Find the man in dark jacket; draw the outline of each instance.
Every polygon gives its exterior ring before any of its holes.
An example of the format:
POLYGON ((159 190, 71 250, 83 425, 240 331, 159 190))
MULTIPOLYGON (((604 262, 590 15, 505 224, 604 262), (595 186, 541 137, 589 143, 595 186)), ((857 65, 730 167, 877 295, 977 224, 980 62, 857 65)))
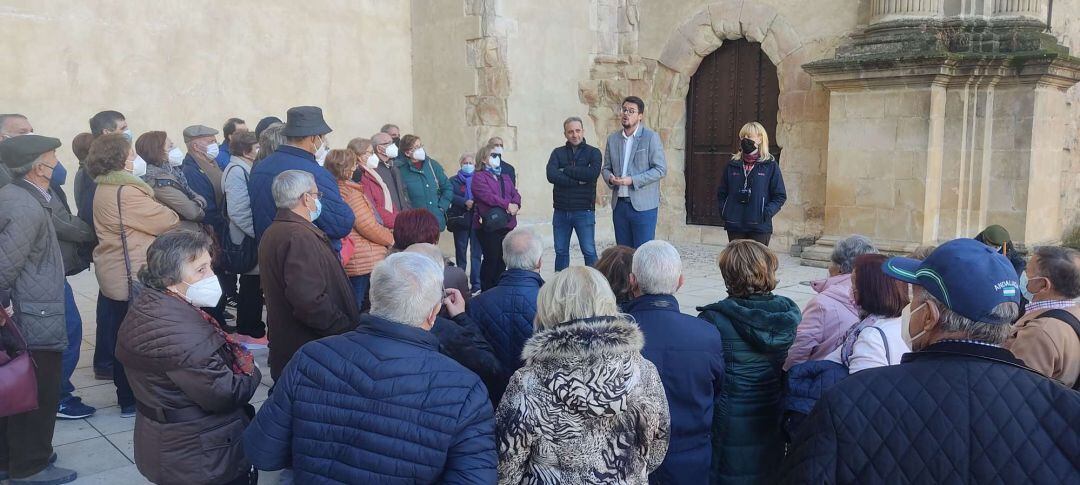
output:
MULTIPOLYGON (((499 387, 504 389, 513 373, 522 366, 521 352, 525 342, 533 335, 533 322, 537 309, 537 295, 544 282, 539 273, 543 256, 543 245, 538 235, 529 229, 520 228, 509 232, 502 242, 503 256, 508 268, 501 276, 497 285, 475 297, 469 305, 468 312, 492 347, 504 373, 499 387)), ((492 400, 497 406, 502 394, 492 389, 492 400)))
POLYGON ((259 245, 259 264, 262 286, 266 300, 268 329, 271 336, 269 359, 272 377, 276 380, 294 353, 307 342, 331 335, 337 335, 355 328, 360 314, 352 289, 337 252, 331 246, 326 234, 311 222, 320 218, 320 192, 313 176, 307 171, 287 170, 275 177, 271 190, 278 212, 259 245))
POLYGON ((585 142, 582 119, 572 116, 564 122, 564 135, 567 140, 566 145, 553 149, 546 167, 547 180, 554 185, 553 194, 554 213, 552 223, 555 252, 555 271, 560 271, 569 266, 570 260, 569 250, 571 233, 576 232, 578 241, 586 266, 591 266, 598 260, 595 245, 595 207, 596 185, 602 166, 602 154, 598 148, 589 145, 585 142))
POLYGON ((251 172, 249 183, 252 213, 257 240, 261 238, 273 220, 276 212, 271 186, 275 177, 286 170, 301 170, 311 173, 315 179, 320 197, 321 215, 315 222, 316 226, 326 234, 335 250, 341 250, 340 240, 348 235, 354 224, 355 214, 342 198, 335 178, 319 163, 329 150, 325 136, 332 131, 323 118, 322 109, 312 106, 301 106, 288 109, 287 122, 281 134, 286 137, 286 144, 279 147, 276 151, 259 162, 251 172))
MULTIPOLYGON (((61 144, 57 139, 30 134, 12 138, 0 143, 0 159, 7 168, 14 182, 0 189, 0 292, 9 291, 16 324, 33 356, 37 390, 37 409, 0 419, 0 480, 12 479, 27 483, 67 483, 77 478, 74 471, 53 467, 50 458, 53 453, 52 442, 60 391, 62 371, 62 353, 68 344, 64 315, 64 264, 56 234, 47 209, 21 186, 27 177, 47 188, 53 172, 59 163, 54 152, 61 144)), ((8 320, 5 314, 0 324, 8 320)))
POLYGON ((1017 314, 1020 290, 1015 271, 1007 258, 973 239, 958 239, 939 246, 924 262, 903 258, 892 258, 882 267, 889 276, 915 285, 914 298, 904 314, 901 334, 914 351, 905 355, 900 365, 877 368, 851 375, 826 392, 799 429, 783 468, 784 483, 1080 483, 1080 444, 1075 435, 1080 426, 1080 395, 1026 367, 1002 346, 1017 314))
POLYGON ((308 343, 294 357, 243 437, 247 456, 258 469, 274 470, 292 466, 296 483, 495 483, 497 479, 493 411, 483 384, 476 375, 439 351, 439 341, 430 332, 443 303, 442 270, 426 256, 406 252, 393 254, 374 268, 371 278, 371 311, 354 331, 308 343))
POLYGON ((723 346, 719 332, 708 322, 682 313, 673 294, 683 285, 682 262, 678 252, 669 242, 654 240, 641 245, 634 253, 630 279, 635 298, 626 304, 625 309, 637 322, 646 340, 641 354, 655 365, 663 383, 670 409, 671 433, 668 452, 662 465, 650 475, 650 481, 667 484, 698 484, 709 475, 712 455, 711 437, 714 403, 720 393, 724 376, 723 346))

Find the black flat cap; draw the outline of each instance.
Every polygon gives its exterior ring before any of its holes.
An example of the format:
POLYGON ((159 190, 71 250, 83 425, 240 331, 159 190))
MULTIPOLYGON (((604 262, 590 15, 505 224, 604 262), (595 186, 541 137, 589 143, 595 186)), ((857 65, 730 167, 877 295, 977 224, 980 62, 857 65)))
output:
POLYGON ((282 123, 281 119, 275 116, 269 116, 261 119, 256 126, 255 131, 256 137, 260 137, 263 131, 267 128, 273 124, 278 123, 282 123))
POLYGON ((321 108, 313 106, 300 106, 291 108, 287 112, 287 121, 281 135, 288 137, 300 137, 326 134, 333 131, 325 122, 321 108))
POLYGON ((42 154, 56 149, 62 145, 60 139, 30 134, 9 138, 0 143, 0 160, 4 165, 13 169, 18 169, 31 164, 42 154))

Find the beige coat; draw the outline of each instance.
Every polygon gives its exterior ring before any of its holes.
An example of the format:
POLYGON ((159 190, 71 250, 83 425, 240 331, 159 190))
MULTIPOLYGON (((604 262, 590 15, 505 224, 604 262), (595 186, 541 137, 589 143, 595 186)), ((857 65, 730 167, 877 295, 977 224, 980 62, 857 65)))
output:
POLYGON ((120 232, 120 216, 122 215, 126 233, 133 281, 137 276, 138 271, 145 265, 147 248, 157 236, 176 226, 180 221, 176 213, 154 199, 154 192, 144 181, 125 171, 114 171, 96 178, 97 187, 93 202, 94 224, 99 243, 93 254, 96 277, 102 294, 112 300, 128 301, 128 278, 120 232), (122 214, 117 210, 117 191, 121 193, 122 214))
MULTIPOLYGON (((1013 333, 1005 343, 1006 347, 1033 369, 1070 387, 1074 385, 1080 377, 1080 338, 1067 323, 1054 318, 1039 318, 1048 310, 1040 310, 1026 314, 1013 325, 1013 333)), ((1080 306, 1075 306, 1067 310, 1080 318, 1080 306)))

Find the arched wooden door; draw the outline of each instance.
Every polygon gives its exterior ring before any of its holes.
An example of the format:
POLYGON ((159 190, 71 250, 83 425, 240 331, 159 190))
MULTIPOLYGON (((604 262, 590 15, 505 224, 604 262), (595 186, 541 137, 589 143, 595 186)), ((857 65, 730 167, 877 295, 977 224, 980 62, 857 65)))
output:
POLYGON ((722 226, 723 222, 720 215, 716 192, 724 167, 738 149, 738 129, 747 122, 758 121, 763 124, 770 136, 770 152, 779 158, 780 149, 775 142, 779 89, 776 67, 762 51, 759 44, 740 39, 724 42, 721 47, 703 59, 697 71, 692 77, 687 98, 687 125, 686 194, 687 224, 722 226))

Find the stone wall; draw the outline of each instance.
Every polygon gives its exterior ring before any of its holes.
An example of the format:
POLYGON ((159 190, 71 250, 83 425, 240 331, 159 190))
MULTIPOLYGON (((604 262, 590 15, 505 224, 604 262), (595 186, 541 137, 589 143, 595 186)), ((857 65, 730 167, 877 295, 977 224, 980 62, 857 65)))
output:
MULTIPOLYGON (((1080 226, 1080 84, 1069 89, 1066 94, 1066 103, 1064 115, 1064 156, 1062 162, 1063 173, 1062 185, 1061 217, 1066 229, 1080 226)), ((1072 56, 1080 56, 1080 1, 1063 1, 1057 0, 1054 4, 1051 32, 1066 46, 1070 48, 1072 56)))
POLYGON ((275 115, 284 118, 287 107, 304 104, 321 105, 334 132, 329 139, 334 146, 343 146, 351 137, 371 135, 387 120, 407 126, 413 124, 410 9, 408 0, 309 0, 302 9, 288 3, 239 0, 220 2, 205 0, 168 0, 136 2, 114 0, 47 2, 32 0, 9 0, 0 5, 0 30, 3 34, 4 73, 0 78, 0 112, 21 112, 29 117, 37 133, 60 138, 66 146, 60 150, 61 161, 74 169, 69 141, 79 132, 88 130, 87 120, 97 111, 114 108, 125 114, 135 135, 152 130, 164 130, 179 144, 183 127, 200 123, 220 129, 227 117, 239 116, 253 126, 262 116, 275 115))

